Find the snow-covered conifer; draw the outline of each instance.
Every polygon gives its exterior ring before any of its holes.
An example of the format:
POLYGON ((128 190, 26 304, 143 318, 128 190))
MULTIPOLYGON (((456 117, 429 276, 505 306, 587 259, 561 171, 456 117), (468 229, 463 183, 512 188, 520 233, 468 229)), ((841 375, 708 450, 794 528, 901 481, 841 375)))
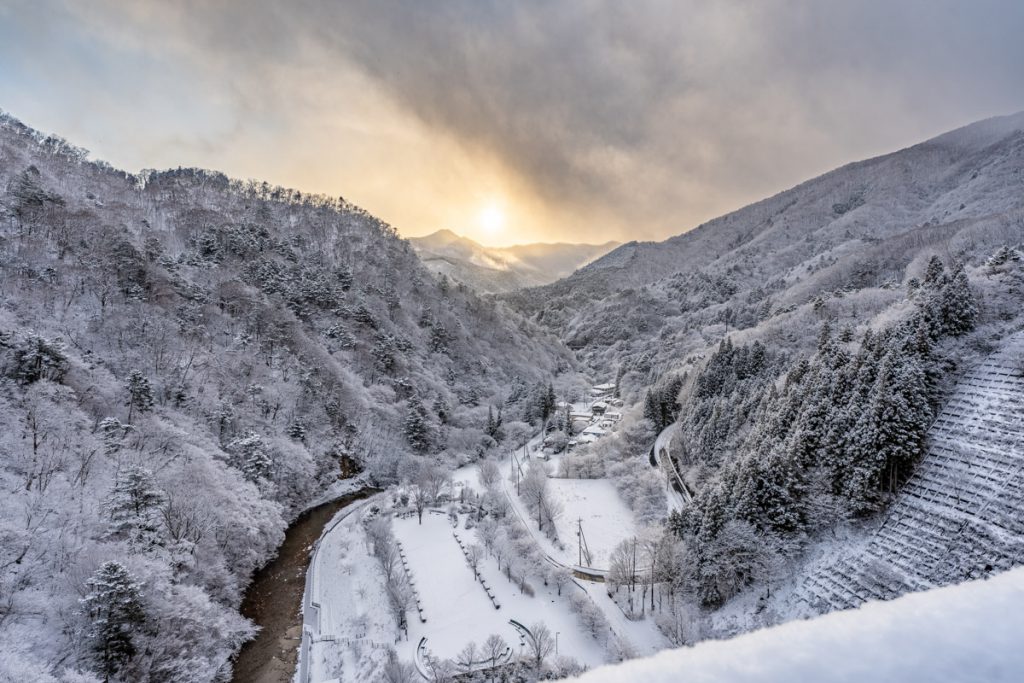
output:
POLYGON ((89 622, 88 635, 97 671, 107 680, 119 672, 136 654, 135 640, 146 620, 141 601, 141 588, 124 566, 116 561, 107 561, 86 582, 86 596, 80 600, 82 612, 89 622))
POLYGON ((154 402, 153 391, 149 380, 140 370, 133 370, 130 374, 126 382, 126 390, 128 394, 128 398, 126 404, 129 410, 128 415, 128 422, 131 423, 135 411, 142 413, 147 412, 153 408, 154 402))

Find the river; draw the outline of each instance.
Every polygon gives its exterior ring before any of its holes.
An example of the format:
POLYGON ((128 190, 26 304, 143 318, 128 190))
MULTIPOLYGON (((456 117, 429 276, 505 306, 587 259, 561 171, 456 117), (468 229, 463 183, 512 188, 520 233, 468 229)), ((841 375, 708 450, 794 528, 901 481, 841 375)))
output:
POLYGON ((297 518, 288 529, 276 557, 256 574, 245 594, 241 607, 242 615, 254 621, 261 629, 256 638, 243 645, 235 662, 232 682, 237 683, 290 683, 294 676, 301 637, 302 621, 301 608, 306 574, 313 546, 327 524, 339 510, 374 493, 374 489, 364 489, 307 511, 297 518))

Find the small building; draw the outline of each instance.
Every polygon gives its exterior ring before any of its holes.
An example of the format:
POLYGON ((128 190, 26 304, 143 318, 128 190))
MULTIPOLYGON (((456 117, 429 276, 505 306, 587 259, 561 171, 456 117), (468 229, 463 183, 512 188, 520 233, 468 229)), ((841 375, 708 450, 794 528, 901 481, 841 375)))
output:
POLYGON ((592 414, 596 416, 604 415, 608 408, 608 404, 602 401, 598 401, 592 404, 591 409, 592 414))
POLYGON ((611 397, 614 393, 615 387, 615 383, 606 383, 593 386, 590 394, 595 398, 602 398, 611 397))

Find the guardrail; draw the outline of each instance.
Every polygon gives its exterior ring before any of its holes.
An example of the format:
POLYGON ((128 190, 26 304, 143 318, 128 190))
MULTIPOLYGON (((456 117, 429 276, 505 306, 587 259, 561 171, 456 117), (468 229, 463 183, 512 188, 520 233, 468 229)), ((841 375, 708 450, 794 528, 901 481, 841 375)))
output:
POLYGON ((354 502, 338 512, 332 520, 328 523, 315 543, 307 571, 303 602, 303 625, 299 656, 299 669, 298 682, 308 683, 310 679, 309 652, 311 644, 321 637, 319 590, 319 574, 318 570, 319 552, 322 541, 337 525, 357 511, 362 509, 376 499, 379 493, 363 500, 354 502), (316 635, 310 626, 311 622, 316 627, 316 635), (307 617, 307 608, 312 615, 307 617))

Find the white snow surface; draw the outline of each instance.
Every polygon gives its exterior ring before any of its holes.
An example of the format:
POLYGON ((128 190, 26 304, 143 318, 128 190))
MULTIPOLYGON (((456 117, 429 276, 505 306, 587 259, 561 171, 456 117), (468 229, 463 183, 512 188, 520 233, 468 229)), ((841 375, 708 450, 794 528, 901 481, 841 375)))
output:
POLYGON ((370 554, 361 521, 369 506, 367 500, 353 509, 342 509, 319 541, 307 582, 307 594, 303 601, 305 640, 311 641, 308 654, 308 680, 313 682, 335 680, 347 683, 371 680, 387 658, 387 648, 394 646, 399 633, 389 612, 383 576, 377 560, 370 554))
POLYGON ((436 657, 454 659, 469 642, 480 644, 492 633, 499 634, 519 652, 519 636, 508 620, 513 619, 528 627, 535 622, 544 622, 553 633, 559 633, 559 653, 573 657, 586 666, 598 666, 608 661, 600 644, 580 628, 577 617, 570 611, 568 595, 581 588, 571 583, 559 597, 554 587, 546 587, 536 581, 530 582, 536 593, 534 597, 525 595, 499 571, 495 559, 488 556, 481 563, 480 572, 502 608, 495 609, 480 583, 476 581, 453 535, 454 530, 466 545, 477 541, 475 530, 454 529, 447 516, 427 511, 420 526, 415 516, 394 520, 393 529, 405 552, 427 621, 421 623, 414 609, 409 612, 409 638, 397 647, 400 657, 411 662, 421 637, 427 636, 426 648, 436 657))
POLYGON ((634 516, 620 496, 613 483, 606 479, 549 479, 549 485, 554 495, 563 507, 562 513, 555 521, 556 530, 564 549, 556 549, 556 557, 566 564, 580 564, 577 540, 577 525, 581 521, 585 540, 591 556, 591 563, 587 563, 585 557, 581 565, 608 570, 610 557, 614 549, 621 541, 638 535, 634 516))
POLYGON ((910 595, 888 602, 869 602, 855 610, 834 613, 812 620, 795 622, 722 641, 704 642, 694 647, 663 652, 651 658, 601 668, 577 678, 582 683, 664 683, 689 682, 772 683, 809 682, 822 683, 947 682, 984 681, 994 683, 1024 680, 1024 649, 1020 646, 1024 627, 1024 567, 984 580, 910 595))

